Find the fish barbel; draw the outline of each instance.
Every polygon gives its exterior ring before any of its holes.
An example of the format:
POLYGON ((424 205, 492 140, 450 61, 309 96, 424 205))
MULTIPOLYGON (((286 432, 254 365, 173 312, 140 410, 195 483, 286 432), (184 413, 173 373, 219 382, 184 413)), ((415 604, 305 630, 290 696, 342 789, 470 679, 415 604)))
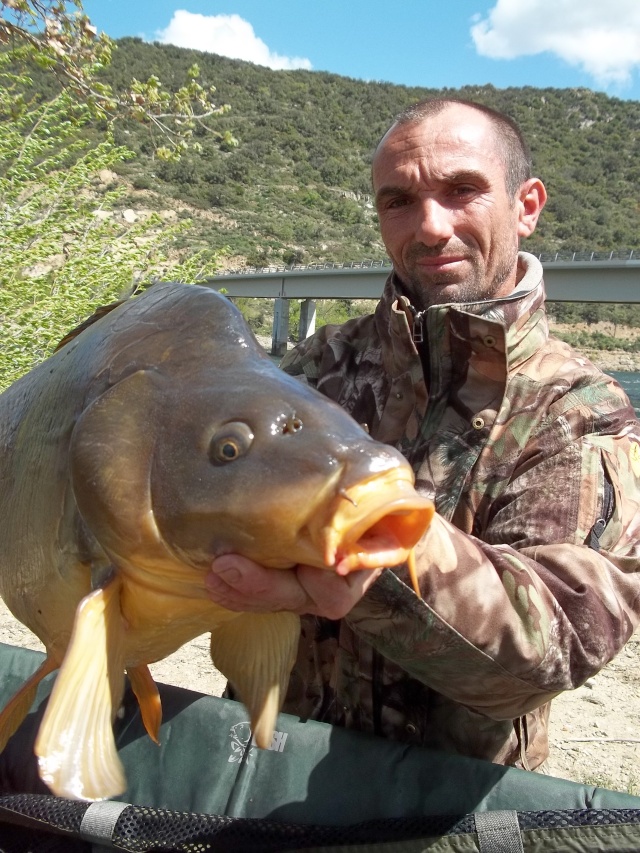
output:
POLYGON ((138 700, 146 730, 157 741, 161 722, 160 698, 148 667, 200 634, 210 633, 212 662, 229 680, 248 709, 257 745, 269 746, 299 639, 299 617, 291 613, 233 613, 209 599, 203 582, 214 556, 234 551, 278 571, 303 563, 339 572, 405 563, 432 519, 433 505, 414 491, 412 469, 397 450, 373 440, 337 404, 279 370, 264 353, 238 311, 227 298, 206 287, 163 282, 105 312, 50 357, 0 395, 0 593, 13 614, 38 636, 47 650, 44 663, 0 713, 0 750, 28 712, 40 679, 59 668, 36 742, 40 776, 56 795, 89 800, 117 796, 127 788, 111 728, 128 676, 138 700))

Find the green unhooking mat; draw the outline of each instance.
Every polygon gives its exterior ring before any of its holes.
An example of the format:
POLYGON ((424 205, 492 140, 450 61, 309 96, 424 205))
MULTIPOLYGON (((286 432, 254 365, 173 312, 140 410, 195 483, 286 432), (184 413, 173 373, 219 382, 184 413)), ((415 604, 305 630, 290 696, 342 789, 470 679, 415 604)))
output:
MULTIPOLYGON (((163 721, 159 747, 145 733, 133 694, 126 692, 123 713, 115 724, 116 740, 129 785, 120 799, 91 804, 51 796, 37 775, 33 744, 53 677, 42 683, 31 713, 0 756, 0 853, 76 853, 112 849, 129 851, 248 852, 305 850, 359 853, 431 851, 497 853, 501 851, 640 851, 640 798, 466 758, 404 745, 281 714, 270 750, 260 750, 252 745, 246 710, 238 703, 162 685, 163 721)), ((42 654, 0 644, 0 706, 4 704, 42 661, 42 654)))

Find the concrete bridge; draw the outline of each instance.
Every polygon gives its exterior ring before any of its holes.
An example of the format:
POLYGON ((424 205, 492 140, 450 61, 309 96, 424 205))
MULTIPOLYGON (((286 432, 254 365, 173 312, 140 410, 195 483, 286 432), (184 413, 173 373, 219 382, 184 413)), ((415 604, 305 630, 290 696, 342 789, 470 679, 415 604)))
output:
MULTIPOLYGON (((279 355, 284 353, 289 335, 289 299, 301 300, 300 338, 312 333, 315 327, 315 300, 320 299, 377 299, 381 295, 385 281, 391 270, 389 261, 364 261, 341 264, 317 264, 305 266, 252 268, 240 271, 225 272, 207 279, 206 284, 233 297, 250 297, 271 298, 275 299, 272 354, 279 355)), ((538 256, 543 266, 548 299, 552 301, 627 303, 640 302, 640 250, 625 251, 574 253, 543 253, 538 256)))

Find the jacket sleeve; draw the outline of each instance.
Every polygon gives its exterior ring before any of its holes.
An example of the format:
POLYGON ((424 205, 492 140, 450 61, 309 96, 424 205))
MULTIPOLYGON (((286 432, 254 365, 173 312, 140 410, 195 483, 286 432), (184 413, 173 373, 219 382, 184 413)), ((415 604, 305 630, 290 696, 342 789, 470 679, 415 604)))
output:
POLYGON ((623 646, 640 620, 640 446, 634 425, 618 436, 587 435, 569 442, 554 454, 526 467, 507 487, 481 539, 463 532, 437 514, 416 550, 422 600, 411 591, 404 568, 385 572, 346 619, 355 631, 385 656, 434 690, 495 719, 515 718, 539 706, 559 692, 576 687, 604 666, 623 646))

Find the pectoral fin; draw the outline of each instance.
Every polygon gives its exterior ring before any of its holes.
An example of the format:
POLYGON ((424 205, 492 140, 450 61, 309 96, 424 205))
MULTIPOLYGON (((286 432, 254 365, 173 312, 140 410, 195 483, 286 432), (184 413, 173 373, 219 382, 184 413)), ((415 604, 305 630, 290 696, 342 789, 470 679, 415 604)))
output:
POLYGON ((145 664, 127 670, 132 689, 139 703, 142 720, 148 734, 155 743, 159 744, 159 732, 162 719, 162 706, 158 689, 149 669, 145 664))
POLYGON ((123 769, 117 754, 112 727, 113 720, 122 698, 124 684, 123 629, 119 600, 120 580, 114 577, 109 583, 86 596, 78 605, 71 639, 52 692, 35 744, 41 778, 56 795, 74 799, 99 800, 122 793, 126 786, 123 769))
POLYGON ((240 614, 236 619, 224 623, 211 633, 211 655, 215 666, 229 679, 249 711, 254 741, 259 747, 268 748, 272 741, 277 715, 280 709, 295 657, 300 631, 300 621, 297 615, 285 612, 263 614, 240 614))
POLYGON ((14 695, 7 704, 0 714, 0 753, 4 748, 9 740, 24 720, 35 698, 38 685, 43 678, 58 668, 58 663, 54 660, 47 657, 36 671, 14 695))

